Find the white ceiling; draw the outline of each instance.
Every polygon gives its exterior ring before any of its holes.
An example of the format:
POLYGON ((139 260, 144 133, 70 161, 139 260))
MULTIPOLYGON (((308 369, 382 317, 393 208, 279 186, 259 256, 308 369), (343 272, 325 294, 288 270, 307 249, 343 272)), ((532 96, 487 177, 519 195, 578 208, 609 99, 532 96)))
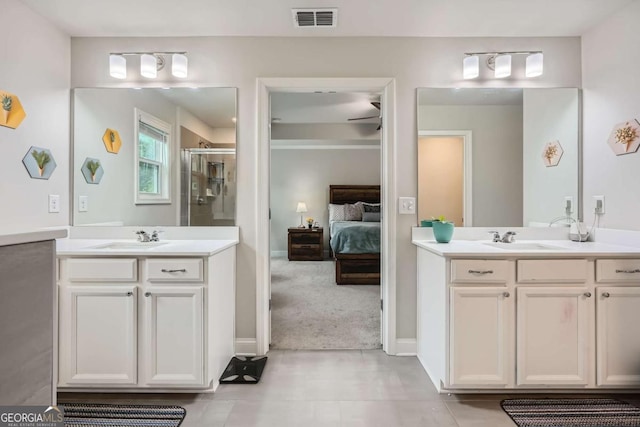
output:
POLYGON ((201 88, 181 88, 159 89, 142 89, 145 90, 153 90, 170 100, 174 104, 183 107, 209 126, 216 128, 234 128, 235 124, 232 119, 236 116, 236 88, 211 88, 203 87, 201 88))
POLYGON ((351 123, 355 124, 370 123, 379 123, 380 111, 371 105, 371 101, 379 101, 379 96, 366 93, 275 93, 271 95, 271 118, 274 123, 285 124, 316 123, 351 123), (354 121, 350 122, 349 118, 367 117, 375 116, 371 119, 354 121))
POLYGON ((314 0, 69 0, 21 0, 31 8, 53 22, 60 28, 72 36, 298 36, 436 36, 440 37, 541 36, 578 36, 634 0, 314 0), (291 9, 302 7, 338 7, 338 28, 294 28, 291 9))

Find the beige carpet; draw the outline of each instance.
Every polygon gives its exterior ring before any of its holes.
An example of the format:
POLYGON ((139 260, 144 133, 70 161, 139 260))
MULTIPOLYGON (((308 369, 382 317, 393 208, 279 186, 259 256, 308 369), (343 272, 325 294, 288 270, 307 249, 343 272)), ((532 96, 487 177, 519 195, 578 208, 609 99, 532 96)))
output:
POLYGON ((380 286, 372 285, 336 285, 334 261, 289 261, 285 258, 272 258, 271 263, 272 316, 271 335, 271 349, 380 349, 380 286))

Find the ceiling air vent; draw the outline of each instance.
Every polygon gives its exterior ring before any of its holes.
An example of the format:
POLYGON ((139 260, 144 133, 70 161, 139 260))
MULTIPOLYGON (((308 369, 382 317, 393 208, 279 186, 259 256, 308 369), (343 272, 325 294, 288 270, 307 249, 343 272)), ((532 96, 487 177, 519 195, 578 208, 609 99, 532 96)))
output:
POLYGON ((337 26, 337 9, 292 9, 294 21, 294 26, 297 28, 329 28, 337 26))

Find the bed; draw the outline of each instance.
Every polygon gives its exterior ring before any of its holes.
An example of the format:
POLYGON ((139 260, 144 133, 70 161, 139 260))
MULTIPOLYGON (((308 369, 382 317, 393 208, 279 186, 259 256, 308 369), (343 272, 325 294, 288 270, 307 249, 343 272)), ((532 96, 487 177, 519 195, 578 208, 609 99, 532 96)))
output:
MULTIPOLYGON (((380 284, 380 222, 344 221, 330 221, 330 254, 335 259, 336 281, 337 285, 356 284, 380 284), (349 230, 354 235, 364 236, 364 242, 354 243, 353 237, 344 234, 344 230, 349 230), (378 245, 375 245, 376 232, 378 245)), ((335 205, 354 204, 358 202, 373 203, 380 203, 380 185, 331 185, 329 193, 329 203, 335 205)))

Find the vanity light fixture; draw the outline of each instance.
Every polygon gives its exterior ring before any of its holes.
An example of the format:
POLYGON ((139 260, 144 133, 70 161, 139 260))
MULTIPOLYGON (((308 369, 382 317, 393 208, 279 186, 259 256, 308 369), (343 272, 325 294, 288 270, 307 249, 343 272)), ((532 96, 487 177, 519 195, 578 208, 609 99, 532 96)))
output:
POLYGON ((479 56, 486 56, 486 67, 493 71, 495 78, 505 78, 511 75, 512 56, 517 55, 527 55, 525 77, 537 77, 543 74, 543 55, 542 51, 512 51, 510 52, 469 52, 464 54, 463 65, 463 79, 473 79, 479 77, 479 56))
POLYGON ((173 77, 182 78, 186 78, 188 74, 188 65, 187 52, 112 52, 109 57, 109 71, 111 76, 115 78, 122 79, 126 78, 126 56, 140 56, 140 74, 146 78, 156 78, 158 72, 164 68, 165 64, 165 56, 171 56, 172 65, 171 69, 173 77))

